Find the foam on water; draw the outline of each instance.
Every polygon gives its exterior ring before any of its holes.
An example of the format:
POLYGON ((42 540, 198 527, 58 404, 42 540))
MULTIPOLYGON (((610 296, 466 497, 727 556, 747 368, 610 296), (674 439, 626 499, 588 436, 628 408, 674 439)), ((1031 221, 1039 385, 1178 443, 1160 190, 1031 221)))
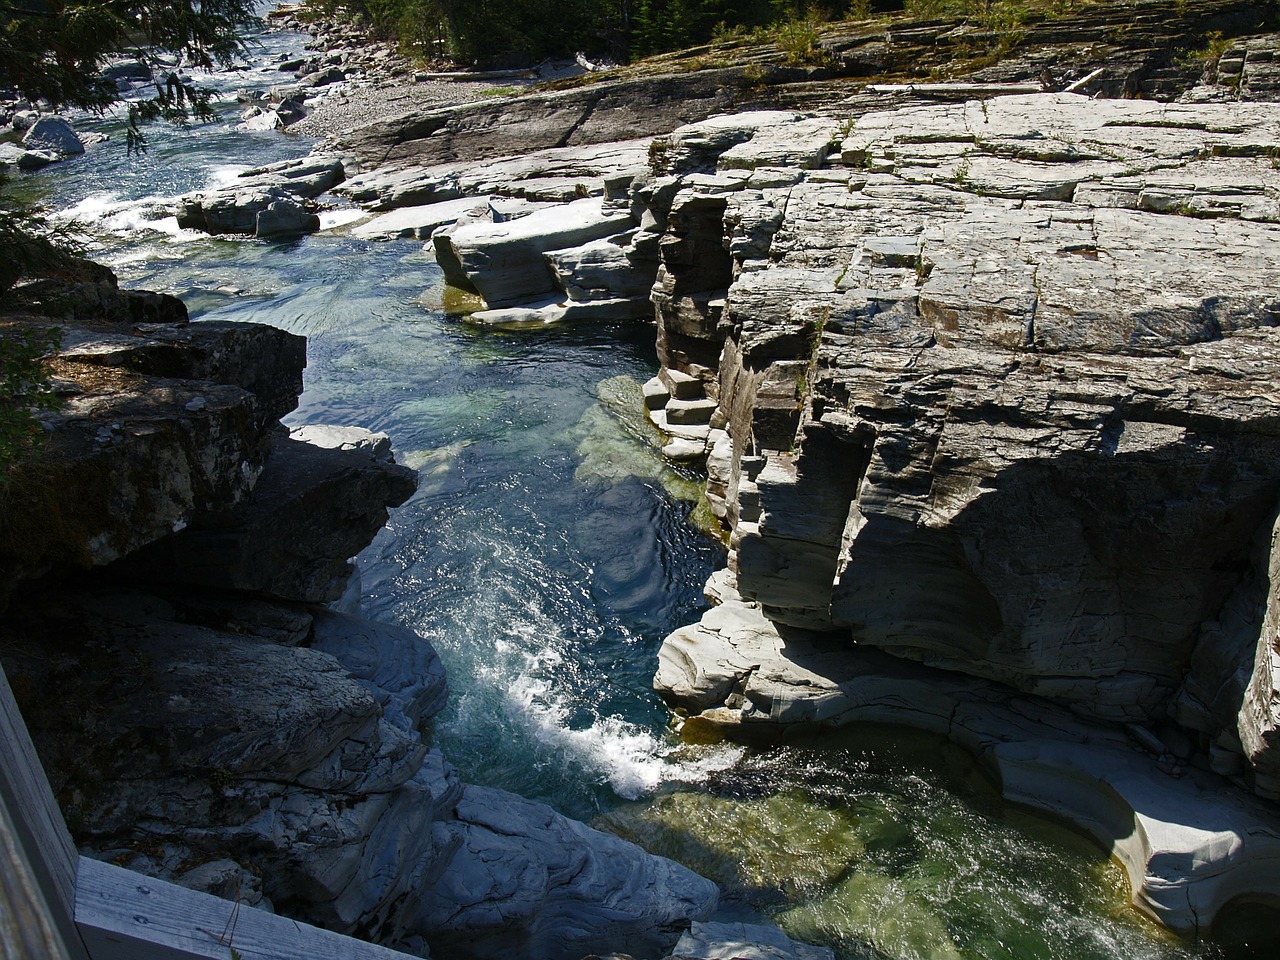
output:
POLYGON ((691 750, 619 716, 594 714, 588 726, 581 728, 571 726, 571 708, 556 697, 554 683, 525 675, 511 683, 506 699, 508 713, 519 722, 527 725, 539 743, 571 758, 586 771, 594 774, 620 797, 635 800, 651 795, 662 785, 676 782, 690 784, 703 783, 711 773, 728 768, 740 759, 746 749, 735 745, 722 745, 691 750))

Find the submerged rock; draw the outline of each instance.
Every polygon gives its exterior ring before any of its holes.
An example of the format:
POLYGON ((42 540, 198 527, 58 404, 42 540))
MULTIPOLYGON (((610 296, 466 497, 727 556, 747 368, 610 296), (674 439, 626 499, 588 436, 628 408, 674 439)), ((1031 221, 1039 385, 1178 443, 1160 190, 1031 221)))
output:
POLYGON ((710 922, 696 923, 681 938, 668 960, 835 960, 832 948, 816 946, 789 939, 777 928, 751 924, 710 922))

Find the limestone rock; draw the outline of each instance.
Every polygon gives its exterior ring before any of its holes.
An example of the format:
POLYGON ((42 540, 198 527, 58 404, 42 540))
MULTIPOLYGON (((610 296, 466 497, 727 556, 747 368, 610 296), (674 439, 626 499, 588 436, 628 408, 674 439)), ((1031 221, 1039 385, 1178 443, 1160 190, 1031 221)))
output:
POLYGON ((555 289, 553 276, 543 256, 548 251, 575 246, 615 234, 633 225, 628 211, 603 209, 600 200, 586 198, 568 204, 540 211, 514 221, 502 223, 477 223, 436 234, 434 240, 442 254, 438 258, 450 283, 479 293, 490 308, 516 305, 549 293, 555 289))
POLYGON ((444 708, 448 694, 444 667, 431 644, 411 630, 327 610, 314 612, 310 648, 333 656, 380 702, 384 717, 394 722, 404 721, 410 729, 421 730, 424 724, 444 708))
POLYGON ((319 230, 319 219, 307 203, 342 181, 345 174, 340 160, 323 157, 309 157, 248 170, 232 183, 218 190, 183 197, 177 215, 179 226, 215 234, 240 233, 269 237, 319 230))
POLYGON ((46 151, 52 153, 57 159, 84 154, 84 145, 69 122, 57 116, 44 116, 35 122, 26 132, 23 138, 23 144, 28 151, 46 151))
POLYGON ((386 507, 402 504, 416 489, 416 472, 377 458, 369 448, 325 448, 291 439, 282 439, 274 447, 250 499, 235 509, 200 516, 186 529, 124 560, 120 573, 155 582, 181 583, 249 591, 284 599, 324 602, 340 598, 351 570, 349 559, 362 549, 387 519, 386 507))
POLYGON ((548 807, 498 790, 468 785, 457 807, 456 819, 435 825, 437 846, 456 845, 458 851, 437 884, 425 895, 420 925, 435 932, 431 941, 437 950, 461 957, 505 956, 520 960, 569 960, 595 950, 621 950, 644 955, 667 949, 690 921, 708 917, 719 897, 715 885, 673 862, 644 853, 634 845, 561 816, 548 807))
POLYGON ((713 70, 613 81, 607 79, 578 89, 528 93, 518 98, 465 104, 386 119, 355 130, 340 141, 339 148, 366 163, 385 165, 404 162, 430 164, 514 155, 548 148, 612 143, 664 133, 680 124, 731 108, 736 91, 729 82, 740 76, 742 70, 713 70))
POLYGON ((64 326, 60 355, 68 364, 121 368, 140 374, 228 384, 254 393, 268 414, 280 418, 294 409, 302 389, 302 370, 305 365, 305 340, 270 326, 222 321, 209 321, 196 324, 147 324, 145 330, 122 330, 118 325, 64 326))

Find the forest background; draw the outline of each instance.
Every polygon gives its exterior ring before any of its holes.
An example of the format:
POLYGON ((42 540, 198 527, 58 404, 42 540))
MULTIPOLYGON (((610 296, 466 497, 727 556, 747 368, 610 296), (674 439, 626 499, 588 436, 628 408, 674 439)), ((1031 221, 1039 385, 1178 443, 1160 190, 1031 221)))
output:
POLYGON ((622 63, 641 56, 684 48, 716 38, 785 24, 806 23, 871 16, 876 9, 902 8, 903 0, 829 0, 816 4, 810 0, 312 0, 310 7, 330 13, 365 18, 381 35, 398 40, 410 52, 429 57, 436 55, 489 65, 528 65, 543 59, 584 53, 622 63))

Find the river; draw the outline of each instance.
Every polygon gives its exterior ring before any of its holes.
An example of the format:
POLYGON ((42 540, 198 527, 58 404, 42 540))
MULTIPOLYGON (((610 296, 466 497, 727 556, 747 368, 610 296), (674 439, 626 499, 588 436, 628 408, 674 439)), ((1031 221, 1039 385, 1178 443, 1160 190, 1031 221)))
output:
MULTIPOLYGON (((352 423, 390 434, 400 460, 420 470, 421 487, 359 558, 366 614, 410 626, 434 642, 449 672, 452 699, 432 735, 465 779, 518 791, 683 860, 723 884, 725 918, 773 917, 796 936, 833 944, 842 958, 1125 960, 1245 955, 1220 946, 1188 945, 1162 933, 1129 908, 1121 869, 1071 832, 1003 804, 967 755, 930 737, 870 729, 767 748, 681 745, 650 683, 662 637, 703 610, 702 583, 725 558, 722 545, 691 521, 698 482, 662 463, 640 408, 638 385, 655 371, 654 332, 650 325, 585 325, 519 333, 479 329, 443 312, 442 274, 418 242, 361 242, 336 229, 284 243, 212 238, 178 229, 171 213, 176 196, 224 181, 249 166, 304 155, 312 142, 285 134, 238 131, 235 88, 269 86, 283 79, 269 64, 300 49, 303 37, 269 33, 254 43, 249 67, 207 78, 218 94, 218 120, 186 129, 152 128, 146 154, 129 157, 120 120, 83 118, 77 124, 113 137, 79 158, 21 178, 17 190, 44 201, 87 239, 90 254, 114 268, 124 285, 179 294, 195 318, 269 323, 308 337, 309 362, 301 404, 287 423, 352 423)), ((348 219, 341 208, 325 215, 326 226, 348 219)))

